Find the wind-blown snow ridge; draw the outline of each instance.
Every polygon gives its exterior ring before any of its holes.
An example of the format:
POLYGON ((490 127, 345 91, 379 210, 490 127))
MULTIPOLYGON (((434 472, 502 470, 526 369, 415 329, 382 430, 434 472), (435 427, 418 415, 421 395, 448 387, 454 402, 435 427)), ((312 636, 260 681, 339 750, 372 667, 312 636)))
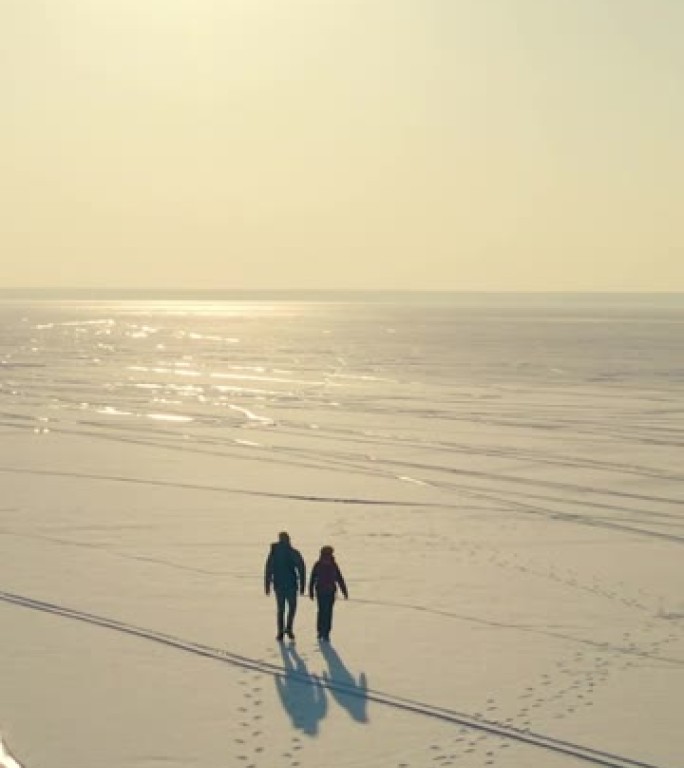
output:
MULTIPOLYGON (((264 661, 245 656, 94 614, 8 592, 0 591, 0 600, 10 604, 55 615, 133 636, 203 657, 225 662, 241 668, 280 678, 296 679, 303 684, 315 684, 349 696, 363 697, 377 704, 481 731, 560 754, 564 754, 594 765, 606 766, 610 768, 666 768, 627 757, 596 749, 527 730, 521 730, 454 710, 370 689, 361 691, 344 683, 315 675, 301 674, 264 661)), ((10 762, 4 764, 0 762, 0 768, 22 768, 8 755, 10 762)))

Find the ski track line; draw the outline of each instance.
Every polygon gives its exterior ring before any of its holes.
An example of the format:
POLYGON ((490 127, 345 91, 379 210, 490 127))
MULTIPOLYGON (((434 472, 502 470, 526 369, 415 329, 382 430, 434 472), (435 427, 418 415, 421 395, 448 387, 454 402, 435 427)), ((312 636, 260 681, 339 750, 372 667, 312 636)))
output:
MULTIPOLYGON (((600 650, 610 651, 628 656, 634 656, 676 666, 684 666, 684 659, 657 655, 635 649, 613 645, 607 642, 593 640, 531 626, 492 621, 472 616, 406 603, 355 598, 356 603, 404 609, 433 614, 480 625, 546 636, 582 645, 594 647, 600 650)), ((105 545, 94 544, 50 536, 7 531, 0 529, 0 536, 5 535, 88 549, 95 549, 106 553, 107 555, 133 561, 149 562, 171 568, 215 577, 222 572, 188 566, 159 558, 131 555, 109 548, 105 545)))
MULTIPOLYGON (((679 473, 660 471, 648 468, 598 461, 594 461, 573 457, 550 457, 532 453, 518 455, 515 450, 503 449, 475 449, 457 444, 447 444, 447 449, 451 452, 467 453, 499 458, 505 458, 551 464, 564 467, 589 468, 608 472, 628 474, 664 480, 679 481, 684 477, 679 473)), ((207 449, 182 447, 166 443, 162 446, 143 437, 125 437, 116 433, 90 432, 62 427, 52 427, 53 432, 145 445, 173 450, 189 451, 221 456, 228 455, 225 451, 214 451, 207 449)), ((477 477, 489 475, 480 471, 455 469, 447 466, 432 465, 396 460, 384 462, 395 466, 448 473, 469 474, 477 477)), ((566 489, 567 484, 550 481, 530 481, 523 478, 501 477, 508 482, 522 482, 552 485, 566 489)), ((320 459, 319 455, 305 449, 286 449, 286 452, 299 454, 320 459)), ((84 420, 78 423, 101 431, 102 425, 98 422, 84 420)), ((18 420, 33 424, 34 419, 24 416, 13 416, 18 420)), ((148 433, 169 437, 168 433, 147 429, 148 433)), ((634 496, 643 500, 659 501, 662 499, 634 496)), ((585 492, 589 489, 574 485, 574 489, 585 492)), ((612 494, 630 497, 632 495, 613 491, 612 494)), ((275 463, 287 463, 281 459, 270 459, 275 463)), ((387 440, 377 441, 375 443, 387 444, 387 440)), ((331 439, 337 439, 334 429, 331 439)), ((414 447, 426 447, 421 444, 415 444, 414 447)), ((120 426, 119 429, 128 429, 120 426)))
MULTIPOLYGON (((504 458, 519 460, 527 460, 565 467, 598 469, 607 472, 627 474, 664 480, 679 481, 684 480, 684 474, 659 470, 652 468, 595 460, 584 459, 580 457, 560 456, 545 456, 540 454, 519 452, 514 449, 484 449, 458 444, 447 444, 446 448, 450 454, 455 452, 471 455, 481 455, 489 457, 504 458)), ((293 449, 292 452, 319 459, 321 455, 305 449, 293 449)), ((325 430, 323 436, 328 439, 337 440, 337 430, 325 430)), ((100 429, 102 424, 98 422, 88 421, 81 421, 83 425, 100 429)), ((449 467, 438 467, 434 468, 441 471, 450 471, 449 467)), ((415 443, 413 447, 426 448, 424 444, 415 443)), ((169 435, 159 430, 158 435, 169 435)), ((69 430, 59 429, 60 432, 72 432, 69 430)), ((387 440, 374 442, 387 444, 387 440)), ((350 455, 345 458, 353 459, 354 455, 350 455)), ((175 446, 165 445, 169 449, 175 446)), ((222 452, 210 452, 220 455, 222 452)), ((432 450, 434 446, 426 446, 432 450)), ((73 434, 79 434, 74 429, 73 434)))
MULTIPOLYGON (((149 440, 123 437, 119 435, 64 429, 53 429, 54 432, 159 448, 176 451, 197 453, 207 455, 245 459, 245 455, 224 451, 215 451, 207 449, 183 447, 166 443, 156 443, 149 440)), ((333 457, 310 464, 286 460, 281 458, 269 458, 261 457, 259 461, 270 463, 317 469, 324 466, 331 471, 351 470, 363 475, 395 479, 391 471, 370 471, 367 467, 351 457, 342 459, 333 457)), ((408 468, 453 473, 462 471, 451 468, 405 462, 381 460, 379 464, 389 464, 408 468)), ((481 489, 476 486, 457 485, 449 482, 430 480, 427 485, 451 491, 471 488, 476 491, 481 489)), ((673 539, 679 538, 627 526, 612 525, 606 520, 606 527, 620 528, 626 532, 673 539)), ((545 500, 567 503, 565 500, 506 489, 506 493, 545 500)), ((583 505, 597 508, 614 509, 622 509, 618 506, 583 499, 583 505)), ((310 452, 302 449, 280 448, 283 453, 307 456, 312 456, 310 452)), ((631 497, 631 495, 613 491, 598 491, 602 495, 615 495, 631 497)), ((489 477, 511 482, 523 480, 492 475, 489 477)), ((573 490, 596 493, 597 491, 579 486, 572 486, 573 490)), ((660 479, 674 480, 680 477, 676 475, 659 475, 660 479)), ((650 517, 659 516, 657 512, 635 511, 650 517)), ((481 455, 497 456, 499 452, 488 452, 480 451, 481 455)), ((657 498, 659 502, 674 503, 671 499, 657 498)), ((666 513, 660 513, 660 517, 675 517, 666 513)), ((528 460, 537 461, 537 457, 529 456, 528 460)), ((236 490, 235 493, 250 493, 246 491, 236 490)), ((567 518, 566 522, 580 522, 567 518)), ((616 467, 613 471, 623 471, 616 467)), ((592 524, 597 525, 596 517, 592 524)), ((577 517, 570 514, 570 518, 577 517)), ((90 426, 99 426, 94 423, 90 426)))
POLYGON ((522 513, 554 520, 597 528, 602 528, 628 534, 659 539, 678 544, 684 544, 684 536, 625 525, 609 521, 605 519, 557 510, 551 510, 526 503, 500 497, 491 492, 463 491, 467 496, 478 499, 493 501, 500 505, 508 505, 512 509, 516 509, 522 513))
POLYGON ((361 697, 380 705, 453 724, 467 727, 493 735, 575 758, 591 764, 615 768, 663 768, 656 765, 526 730, 520 730, 453 710, 406 698, 368 689, 361 692, 355 687, 326 677, 287 670, 274 664, 122 622, 82 611, 16 594, 0 591, 0 599, 6 603, 33 610, 44 612, 133 636, 203 657, 228 663, 234 666, 279 678, 293 679, 307 685, 319 685, 331 691, 351 696, 361 697))
POLYGON ((396 461, 398 460, 383 460, 383 464, 401 467, 403 469, 415 469, 431 471, 440 471, 446 474, 475 478, 489 482, 496 482, 537 487, 576 492, 582 494, 590 493, 634 500, 650 502, 679 504, 680 500, 667 497, 633 493, 611 489, 606 491, 575 483, 513 476, 479 470, 468 470, 460 468, 421 464, 416 462, 396 461))
MULTIPOLYGON (((169 481, 111 475, 10 467, 0 467, 0 473, 74 478, 164 487, 182 488, 188 490, 207 491, 257 497, 297 501, 339 504, 354 506, 379 506, 400 508, 443 509, 453 510, 458 508, 456 504, 415 501, 411 502, 385 499, 368 499, 349 497, 333 497, 282 493, 169 481)), ((509 506, 529 515, 534 515, 561 522, 613 530, 625 534, 660 539, 679 544, 684 544, 684 537, 645 529, 601 521, 595 518, 575 514, 549 510, 509 499, 503 499, 490 493, 471 491, 464 492, 466 496, 473 498, 496 502, 500 505, 509 506)))
POLYGON ((665 664, 684 667, 684 659, 674 657, 660 656, 636 649, 614 645, 608 642, 592 640, 528 625, 513 624, 484 619, 473 616, 462 614, 406 603, 358 598, 354 598, 354 602, 364 604, 398 608, 436 615, 499 629, 504 629, 545 636, 582 645, 586 645, 602 651, 608 651, 627 656, 637 657, 659 662, 665 664))
MULTIPOLYGON (((315 464, 308 464, 277 458, 262 458, 258 461, 317 469, 324 466, 331 471, 345 472, 351 470, 363 475, 395 479, 391 471, 376 469, 372 471, 362 464, 350 457, 320 460, 315 464)), ((98 432, 91 432, 63 429, 54 429, 59 433, 154 447, 177 451, 198 453, 207 455, 245 459, 244 455, 223 451, 213 451, 208 449, 183 447, 164 443, 156 443, 148 440, 129 438, 98 432)), ((613 528, 642 535, 680 540, 680 537, 617 524, 608 520, 602 521, 594 516, 589 524, 613 528)), ((431 481, 425 484, 448 491, 463 490, 469 487, 476 491, 481 489, 476 486, 458 485, 442 481, 431 481)), ((542 500, 567 503, 566 500, 505 489, 507 493, 542 500)), ((583 500, 583 505, 596 508, 621 509, 615 505, 583 500)), ((306 456, 311 455, 309 451, 289 448, 278 449, 283 453, 306 456)), ((392 461, 392 465, 426 469, 430 465, 421 465, 392 461)), ((675 517, 666 513, 634 512, 638 514, 643 514, 649 517, 675 517)), ((566 522, 580 522, 576 515, 561 512, 560 515, 567 514, 566 522)), ((437 471, 453 471, 444 467, 434 466, 437 471)), ((497 452, 480 452, 484 455, 497 455, 497 452)), ((666 478, 671 479, 677 476, 671 475, 666 478)), ((532 455, 528 460, 536 460, 532 455)), ((554 516, 558 517, 558 513, 550 513, 554 516)), ((236 490, 236 493, 248 492, 236 490)), ((604 494, 613 492, 604 490, 604 494)))
POLYGON ((6 467, 0 467, 0 473, 13 474, 23 474, 45 476, 75 478, 165 487, 180 488, 190 490, 219 492, 268 498, 314 502, 354 505, 385 506, 400 507, 428 507, 451 508, 453 505, 380 499, 368 499, 349 497, 333 497, 298 494, 291 494, 217 486, 130 477, 115 475, 107 475, 92 473, 80 473, 63 471, 6 467))
MULTIPOLYGON (((549 464, 555 466, 597 470, 614 473, 635 475, 641 477, 665 480, 680 481, 684 480, 683 474, 641 466, 598 460, 584 459, 577 457, 560 455, 550 456, 539 453, 503 447, 498 449, 492 448, 471 447, 466 445, 438 441, 433 443, 416 443, 406 447, 422 448, 452 454, 458 453, 470 456, 475 455, 491 458, 501 458, 519 461, 530 461, 542 464, 549 464)), ((450 467, 435 465, 435 470, 450 472, 450 467)), ((316 454, 306 449, 296 449, 304 453, 316 454)), ((350 454, 347 458, 353 459, 354 455, 350 454)))
POLYGON ((68 539, 52 536, 11 531, 0 528, 0 536, 12 536, 20 538, 47 542, 64 546, 69 546, 78 548, 98 550, 110 556, 132 561, 148 562, 176 569, 210 576, 214 578, 223 572, 190 566, 159 558, 125 553, 117 550, 105 544, 99 544, 68 539))
MULTIPOLYGON (((625 473, 665 480, 679 481, 684 478, 683 474, 647 467, 596 460, 591 460, 570 456, 544 456, 532 453, 519 453, 515 450, 505 448, 497 449, 481 449, 454 443, 437 442, 428 446, 433 448, 440 447, 451 452, 455 452, 521 460, 529 460, 561 466, 596 469, 608 472, 625 473)), ((138 440, 131 438, 127 440, 118 436, 90 433, 84 433, 66 428, 56 428, 52 430, 60 433, 98 437, 136 443, 155 445, 146 441, 144 437, 138 440)), ((333 430, 325 430, 324 436, 333 439, 344 439, 337 433, 348 434, 348 430, 333 430)), ((32 417, 5 413, 4 415, 30 424, 34 421, 32 417)), ((98 429, 103 425, 98 422, 83 421, 78 423, 98 429)), ((424 448, 425 444, 409 441, 408 444, 417 447, 424 448)), ((149 430, 147 431, 168 437, 168 432, 149 430)), ((303 449, 299 452, 296 448, 294 452, 308 453, 319 459, 319 456, 303 449)), ((372 442, 386 444, 387 440, 376 440, 372 442)), ((205 451, 211 454, 222 455, 222 452, 205 451)), ((178 447, 166 444, 164 448, 173 449, 178 447)), ((442 471, 450 471, 445 467, 435 467, 442 471)), ((129 429, 119 424, 119 429, 129 429)), ((198 448, 199 452, 205 452, 198 448)))

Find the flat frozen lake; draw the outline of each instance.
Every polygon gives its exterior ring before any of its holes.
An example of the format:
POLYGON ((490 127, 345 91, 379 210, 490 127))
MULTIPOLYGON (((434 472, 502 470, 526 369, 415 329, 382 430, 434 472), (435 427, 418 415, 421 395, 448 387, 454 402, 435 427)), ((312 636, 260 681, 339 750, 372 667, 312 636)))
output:
POLYGON ((6 300, 0 303, 0 681, 0 730, 9 752, 0 751, 0 765, 54 768, 193 766, 197 768, 501 766, 516 768, 588 765, 676 767, 684 754, 684 503, 682 460, 684 440, 684 302, 676 300, 603 301, 287 301, 6 300), (275 643, 274 602, 263 595, 262 574, 268 546, 284 528, 311 566, 321 545, 333 544, 350 590, 350 601, 337 603, 331 646, 316 643, 314 604, 300 602, 296 646, 275 643))

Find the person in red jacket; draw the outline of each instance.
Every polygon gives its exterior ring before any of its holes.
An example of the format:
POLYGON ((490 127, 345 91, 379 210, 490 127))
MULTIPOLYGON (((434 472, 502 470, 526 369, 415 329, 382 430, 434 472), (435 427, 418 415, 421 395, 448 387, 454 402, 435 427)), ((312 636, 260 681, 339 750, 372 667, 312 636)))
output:
POLYGON ((345 599, 348 599, 348 591, 340 569, 333 556, 333 547, 325 546, 320 549, 320 557, 313 567, 310 577, 309 586, 309 596, 312 601, 316 597, 318 606, 317 621, 317 635, 320 640, 329 641, 334 603, 338 584, 345 599))

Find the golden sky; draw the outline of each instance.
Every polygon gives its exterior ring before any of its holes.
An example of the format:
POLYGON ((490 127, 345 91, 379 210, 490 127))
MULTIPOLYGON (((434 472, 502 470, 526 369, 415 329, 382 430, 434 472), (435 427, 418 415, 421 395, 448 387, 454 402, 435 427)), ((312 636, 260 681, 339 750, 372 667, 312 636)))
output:
POLYGON ((71 286, 225 288, 411 288, 465 290, 684 290, 684 0, 7 0, 0 2, 0 286, 71 286))

